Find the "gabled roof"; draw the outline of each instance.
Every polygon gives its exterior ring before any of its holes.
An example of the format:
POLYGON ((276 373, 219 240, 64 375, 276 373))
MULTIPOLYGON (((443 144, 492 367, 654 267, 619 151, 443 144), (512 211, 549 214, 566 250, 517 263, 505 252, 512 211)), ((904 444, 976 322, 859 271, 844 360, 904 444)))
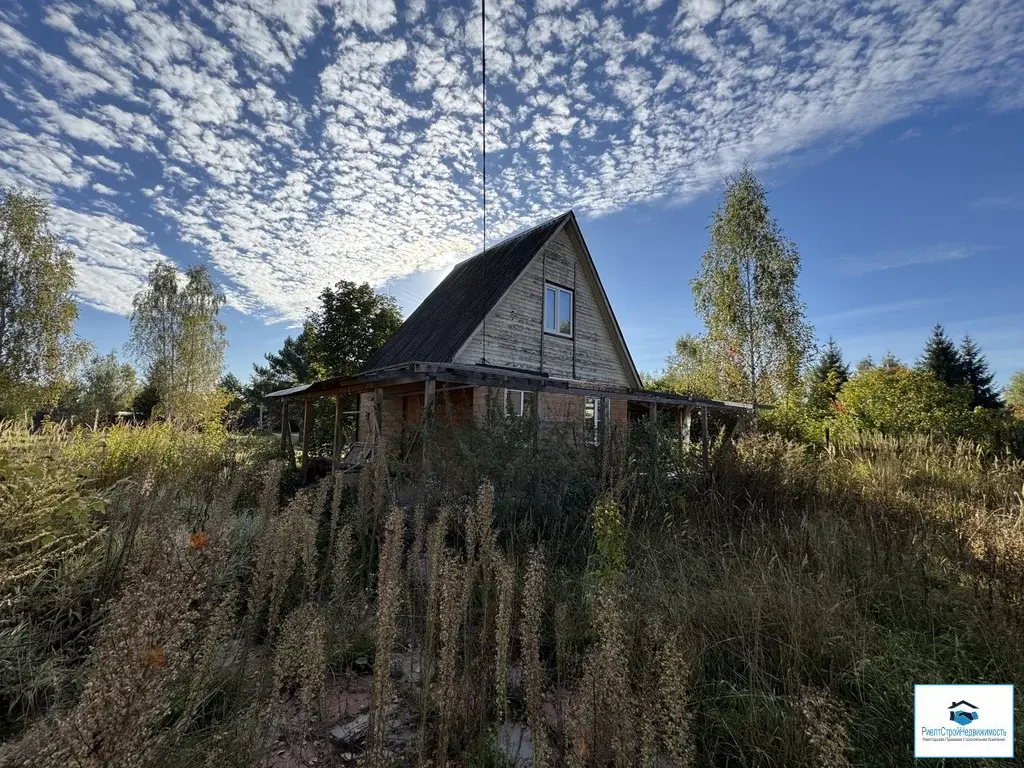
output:
POLYGON ((395 333, 362 367, 362 372, 413 361, 428 362, 450 362, 466 341, 532 260, 539 251, 573 214, 569 211, 538 226, 509 238, 458 265, 424 300, 395 333))
POLYGON ((642 382, 572 210, 514 236, 461 263, 434 289, 393 335, 361 368, 360 373, 412 362, 433 363, 451 363, 489 313, 501 300, 538 253, 567 223, 572 223, 571 232, 578 238, 584 265, 592 274, 596 289, 595 297, 605 312, 614 339, 618 342, 623 361, 634 386, 639 389, 642 382))

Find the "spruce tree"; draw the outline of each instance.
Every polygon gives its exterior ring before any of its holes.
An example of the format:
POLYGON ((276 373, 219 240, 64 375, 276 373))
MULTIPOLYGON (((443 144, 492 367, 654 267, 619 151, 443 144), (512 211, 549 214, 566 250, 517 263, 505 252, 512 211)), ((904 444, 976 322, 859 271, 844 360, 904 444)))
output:
POLYGON ((879 366, 883 370, 889 372, 895 371, 904 367, 902 362, 891 351, 887 351, 881 360, 879 366))
POLYGON ((990 371, 986 360, 977 344, 969 335, 965 335, 961 343, 959 354, 965 380, 972 390, 971 408, 979 407, 988 408, 1000 408, 1003 404, 1000 397, 993 387, 994 376, 990 371))
POLYGON ((849 367, 843 359, 841 350, 832 337, 830 336, 825 348, 818 361, 811 369, 811 380, 817 384, 823 384, 830 381, 830 374, 835 374, 831 378, 841 387, 850 377, 849 367))
POLYGON ((938 380, 948 386, 953 387, 967 383, 962 359, 956 347, 946 334, 942 325, 938 323, 934 328, 931 336, 926 345, 922 356, 918 363, 919 370, 929 372, 938 380))

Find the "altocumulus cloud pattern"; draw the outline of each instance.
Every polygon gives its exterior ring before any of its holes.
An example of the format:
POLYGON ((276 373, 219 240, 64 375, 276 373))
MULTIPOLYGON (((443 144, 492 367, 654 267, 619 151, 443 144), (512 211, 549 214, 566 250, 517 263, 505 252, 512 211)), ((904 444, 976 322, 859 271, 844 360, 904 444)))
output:
MULTIPOLYGON (((480 4, 377 0, 91 0, 24 3, 2 0, 0 10, 0 184, 33 190, 54 200, 56 223, 78 248, 80 298, 102 309, 125 314, 145 272, 159 260, 193 250, 219 270, 236 309, 270 320, 296 318, 320 286, 343 277, 379 284, 390 277, 447 266, 480 244, 480 4)), ((746 162, 762 166, 814 145, 831 150, 886 123, 967 95, 991 111, 1024 107, 1024 3, 1019 0, 738 0, 606 0, 487 0, 489 222, 495 237, 569 207, 593 216, 648 202, 685 202, 746 162)))

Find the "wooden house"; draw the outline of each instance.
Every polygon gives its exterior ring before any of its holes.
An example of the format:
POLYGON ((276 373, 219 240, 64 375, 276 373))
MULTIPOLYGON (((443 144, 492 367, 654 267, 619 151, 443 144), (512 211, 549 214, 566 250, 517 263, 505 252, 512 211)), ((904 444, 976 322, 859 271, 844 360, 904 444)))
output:
POLYGON ((408 455, 425 418, 478 424, 489 418, 535 417, 539 429, 568 424, 590 442, 600 442, 610 429, 626 423, 631 414, 649 418, 659 407, 676 411, 685 439, 689 439, 691 413, 701 412, 706 442, 708 408, 749 411, 749 406, 645 390, 573 211, 568 212, 504 241, 457 265, 356 375, 313 383, 273 393, 272 397, 306 402, 303 444, 308 441, 312 397, 336 397, 335 463, 342 443, 342 397, 359 395, 358 441, 370 445, 382 442, 392 451, 408 455))

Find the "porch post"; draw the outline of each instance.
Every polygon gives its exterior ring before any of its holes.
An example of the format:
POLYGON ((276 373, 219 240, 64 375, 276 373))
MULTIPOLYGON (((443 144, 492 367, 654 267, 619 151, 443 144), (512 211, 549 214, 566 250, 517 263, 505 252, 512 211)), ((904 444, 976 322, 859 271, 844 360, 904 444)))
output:
POLYGON ((335 396, 335 413, 334 430, 332 452, 332 472, 336 472, 338 468, 342 438, 342 421, 343 417, 342 404, 342 396, 339 394, 335 396))
POLYGON ((429 441, 432 434, 436 395, 436 380, 428 376, 424 383, 424 405, 422 418, 423 422, 421 434, 421 446, 422 470, 425 477, 433 473, 429 453, 429 441))
POLYGON ((383 389, 379 387, 374 390, 374 422, 377 434, 375 439, 379 440, 382 436, 383 422, 383 389))
POLYGON ((649 402, 648 407, 648 427, 655 443, 656 446, 659 440, 658 419, 658 411, 656 402, 649 402))
POLYGON ((701 413, 702 411, 702 432, 701 436, 702 446, 702 455, 705 469, 710 469, 709 456, 709 414, 707 406, 702 406, 701 413))
POLYGON ((682 444, 685 448, 689 448, 691 441, 692 416, 693 406, 687 406, 680 412, 680 422, 681 438, 682 444))
POLYGON ((285 457, 289 441, 287 436, 290 430, 288 421, 288 400, 282 397, 281 406, 281 430, 280 447, 281 455, 285 457))
POLYGON ((286 458, 291 469, 295 469, 295 460, 294 449, 290 426, 288 402, 283 400, 282 411, 282 455, 286 458))
POLYGON ((303 472, 303 479, 307 478, 309 466, 308 458, 309 454, 309 440, 311 432, 312 420, 312 399, 308 397, 304 399, 304 411, 302 441, 302 455, 301 468, 303 472))
POLYGON ((746 430, 746 414, 741 413, 738 418, 737 422, 733 431, 733 439, 738 440, 743 435, 746 430))

